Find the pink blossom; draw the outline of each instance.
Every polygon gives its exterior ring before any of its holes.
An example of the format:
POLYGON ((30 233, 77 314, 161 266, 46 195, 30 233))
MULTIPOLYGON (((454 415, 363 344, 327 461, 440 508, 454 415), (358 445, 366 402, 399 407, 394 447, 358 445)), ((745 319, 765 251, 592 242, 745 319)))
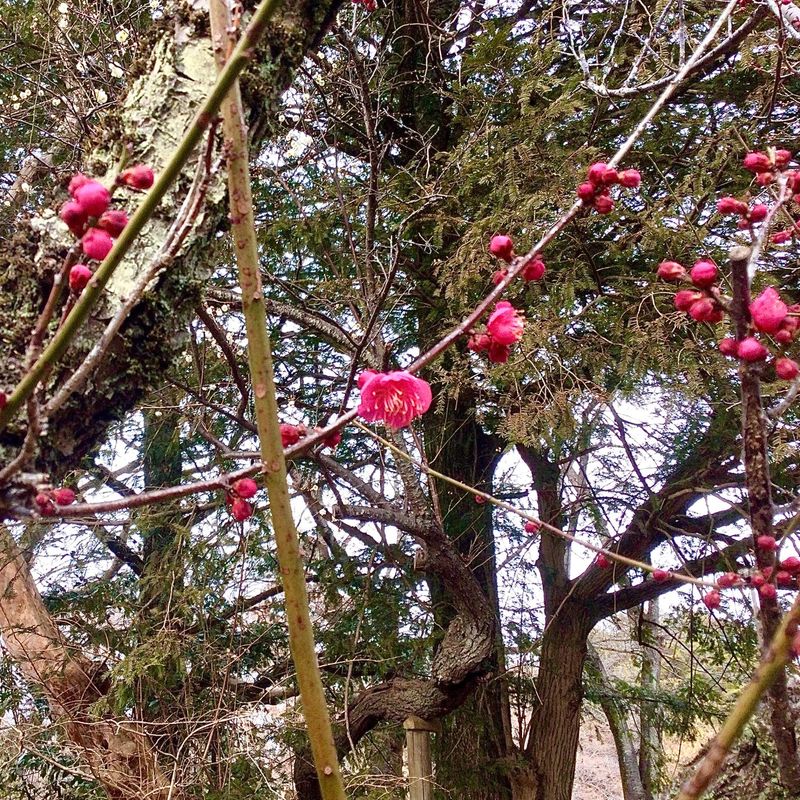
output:
POLYGON ((597 212, 601 214, 608 214, 614 209, 614 203, 613 199, 605 195, 599 195, 594 201, 594 207, 597 212))
POLYGON ((493 340, 499 344, 513 344, 522 338, 522 331, 525 326, 525 321, 521 314, 506 300, 501 300, 495 307, 486 325, 486 329, 493 340))
POLYGON ((76 173, 69 182, 68 190, 71 196, 74 197, 77 190, 91 180, 89 178, 81 173, 76 173))
POLYGON ((427 411, 432 401, 431 389, 427 382, 405 371, 400 370, 387 373, 373 373, 363 380, 365 372, 359 378, 361 397, 358 413, 369 422, 382 421, 392 428, 397 429, 408 426, 412 420, 427 411))
POLYGON ((716 204, 717 210, 720 214, 731 214, 746 215, 748 211, 748 207, 746 203, 730 196, 726 196, 719 199, 716 204))
POLYGON ((240 497, 235 497, 231 503, 231 514, 236 521, 241 522, 249 518, 253 513, 253 508, 250 503, 240 497))
POLYGON ((52 494, 53 499, 57 505, 64 506, 70 505, 75 502, 76 497, 75 493, 72 489, 65 487, 53 489, 52 494))
POLYGON ((595 185, 603 184, 603 177, 605 172, 608 168, 606 162, 595 162, 588 168, 587 175, 588 181, 595 185))
POLYGON ((705 295, 700 291, 687 289, 678 291, 674 297, 674 304, 677 310, 688 312, 692 305, 702 299, 705 295))
POLYGON ((594 183, 588 181, 580 184, 577 188, 577 196, 586 203, 590 203, 594 200, 596 189, 596 187, 594 183))
POLYGON ((82 239, 83 252, 90 258, 101 261, 106 257, 113 247, 113 242, 110 236, 106 231, 96 228, 90 228, 84 235, 82 239))
POLYGON ((722 354, 727 356, 734 357, 738 355, 738 343, 736 339, 729 337, 725 337, 719 343, 719 349, 722 354))
POLYGON ((757 330, 769 334, 774 334, 780 329, 788 313, 788 306, 781 300, 778 292, 772 287, 767 287, 755 300, 750 303, 750 312, 753 323, 757 330))

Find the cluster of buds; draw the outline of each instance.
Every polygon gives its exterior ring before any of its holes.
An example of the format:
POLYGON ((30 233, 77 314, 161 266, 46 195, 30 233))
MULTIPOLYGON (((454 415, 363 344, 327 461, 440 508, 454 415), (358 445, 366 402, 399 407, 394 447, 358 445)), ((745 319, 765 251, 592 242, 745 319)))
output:
MULTIPOLYGON (((298 443, 302 439, 309 435, 309 430, 307 426, 301 423, 297 425, 286 423, 281 423, 279 427, 281 436, 282 446, 286 448, 298 443)), ((336 448, 343 438, 340 430, 336 430, 322 440, 322 447, 336 448)), ((314 428, 314 432, 318 432, 320 428, 314 428)))
POLYGON ((39 512, 43 516, 56 516, 58 507, 68 506, 75 502, 76 496, 73 490, 65 487, 39 492, 33 500, 39 512))
POLYGON ((722 320, 723 314, 717 282, 719 278, 719 269, 712 259, 706 257, 699 259, 689 271, 677 261, 662 261, 657 270, 658 276, 664 280, 689 282, 696 288, 677 291, 674 299, 675 308, 688 314, 696 321, 714 324, 722 320))
MULTIPOLYGON (((772 352, 761 339, 768 336, 778 353, 772 361, 778 379, 794 380, 800 377, 800 365, 784 352, 793 343, 800 329, 800 304, 787 305, 774 287, 767 287, 748 306, 748 334, 740 338, 726 337, 719 342, 719 349, 725 355, 750 363, 765 362, 772 352)), ((711 258, 702 258, 689 271, 676 261, 664 261, 658 266, 657 275, 664 280, 690 282, 694 288, 678 290, 674 298, 675 308, 689 314, 694 320, 714 324, 721 321, 729 305, 722 297, 718 286, 719 270, 711 258)), ((766 185, 773 180, 775 170, 783 170, 791 161, 791 153, 786 150, 770 150, 769 153, 757 152, 748 153, 744 160, 745 167, 756 173, 760 184, 766 185)), ((732 197, 724 197, 716 204, 719 212, 740 215, 740 227, 750 227, 753 223, 763 221, 768 215, 767 207, 759 204, 752 207, 732 197)), ((790 173, 787 180, 800 182, 800 173, 790 173)))
POLYGON ((730 196, 726 196, 719 199, 716 205, 718 213, 726 215, 738 215, 740 218, 738 222, 738 226, 742 231, 750 228, 755 224, 762 222, 766 219, 769 210, 767 206, 759 203, 755 204, 751 207, 745 202, 730 196))
POLYGON ((496 305, 494 310, 487 320, 485 332, 477 332, 473 331, 470 335, 467 346, 472 351, 478 353, 486 351, 488 359, 493 363, 506 363, 509 357, 511 346, 522 338, 525 322, 523 314, 512 306, 509 301, 499 301, 496 305))
MULTIPOLYGON (((512 239, 505 235, 494 235, 490 241, 489 252, 494 256, 510 264, 517 257, 514 251, 512 239)), ((546 268, 541 256, 537 253, 527 263, 520 274, 525 281, 536 281, 541 280, 546 272, 546 268)), ((496 286, 507 277, 508 270, 504 268, 493 273, 492 281, 496 286)))
POLYGON ((628 188, 638 188, 641 182, 641 175, 636 169, 630 169, 619 171, 603 162, 595 162, 588 168, 586 181, 580 184, 577 189, 577 195, 586 207, 593 207, 599 214, 608 214, 614 209, 614 201, 610 196, 611 186, 618 185, 628 188))
MULTIPOLYGON (((122 210, 109 208, 111 201, 111 192, 102 184, 79 173, 74 175, 69 184, 71 199, 60 208, 59 216, 73 234, 80 239, 83 252, 88 259, 102 261, 112 249, 114 239, 121 234, 128 222, 127 214, 122 210)), ((153 184, 153 172, 149 167, 139 165, 122 172, 116 183, 138 189, 147 189, 153 184)), ((84 289, 94 273, 87 264, 79 263, 70 268, 69 284, 72 291, 77 295, 84 289)))
POLYGON ((252 504, 247 501, 251 498, 254 497, 258 490, 258 486, 254 480, 250 478, 241 478, 233 483, 231 491, 226 497, 226 501, 230 508, 231 514, 236 521, 241 522, 252 516, 254 510, 252 504))

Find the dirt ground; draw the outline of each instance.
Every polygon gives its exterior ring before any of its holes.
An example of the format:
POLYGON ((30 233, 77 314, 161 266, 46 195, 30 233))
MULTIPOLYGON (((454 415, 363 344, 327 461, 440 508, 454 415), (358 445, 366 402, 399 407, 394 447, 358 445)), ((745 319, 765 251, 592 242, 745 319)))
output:
POLYGON ((581 732, 576 767, 576 773, 572 799, 577 800, 622 800, 623 796, 616 753, 612 736, 608 727, 592 720, 584 720, 581 732))

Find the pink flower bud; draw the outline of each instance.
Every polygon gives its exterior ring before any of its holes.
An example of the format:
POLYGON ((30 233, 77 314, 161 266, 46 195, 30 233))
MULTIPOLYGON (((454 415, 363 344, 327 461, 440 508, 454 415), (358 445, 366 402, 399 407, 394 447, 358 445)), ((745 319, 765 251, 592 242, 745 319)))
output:
POLYGON ((767 206, 763 204, 755 204, 749 211, 748 217, 753 223, 762 222, 767 217, 769 210, 767 206))
POLYGON ((80 204, 74 201, 67 201, 61 208, 59 214, 60 219, 67 225, 69 229, 75 236, 79 236, 83 234, 88 217, 83 208, 80 204))
POLYGON ((492 340, 488 349, 487 356, 490 362, 495 363, 505 363, 508 361, 510 354, 510 346, 492 340))
POLYGON ((607 168, 603 171, 602 178, 602 184, 606 186, 617 184, 619 181, 619 176, 615 168, 607 168))
POLYGON ((537 256, 527 264, 522 273, 523 279, 527 281, 538 281, 544 276, 546 269, 544 262, 537 256))
POLYGON ((746 203, 730 196, 726 196, 719 199, 716 205, 717 211, 721 214, 731 214, 746 215, 748 211, 748 207, 746 203))
POLYGON ((690 271, 690 277, 693 284, 700 288, 707 288, 714 284, 720 274, 715 263, 710 259, 705 258, 697 261, 690 271))
MULTIPOLYGON (((774 537, 769 535, 761 535, 757 537, 756 543, 758 548, 765 551, 774 552, 779 548, 774 537)), ((768 576, 765 569, 765 577, 770 577, 768 576)))
POLYGON ((785 588, 792 585, 792 575, 787 571, 783 570, 779 570, 776 574, 776 581, 777 585, 785 588))
POLYGON ((87 216, 98 217, 102 215, 107 209, 111 199, 110 194, 106 188, 98 182, 93 180, 87 182, 82 185, 75 191, 74 196, 75 201, 82 207, 87 216))
POLYGON ((783 357, 776 360, 775 365, 775 369, 777 376, 783 380, 789 381, 794 380, 800 375, 800 365, 789 357, 783 357))
POLYGON ((90 258, 101 261, 106 257, 113 247, 113 241, 107 232, 98 228, 90 228, 84 235, 82 239, 82 245, 84 253, 90 258))
POLYGON ((758 590, 760 596, 762 600, 770 601, 774 600, 777 596, 777 590, 776 586, 770 583, 764 583, 758 590))
POLYGON ((744 168, 755 173, 760 173, 770 170, 772 165, 768 156, 762 152, 748 152, 743 161, 744 168))
POLYGON ((487 322, 487 332, 494 342, 503 345, 510 345, 520 340, 522 336, 524 327, 524 319, 521 313, 517 310, 508 301, 499 301, 487 322))
POLYGON ((280 430, 282 445, 285 448, 295 444, 300 440, 300 433, 297 426, 286 423, 282 423, 280 426, 280 430))
POLYGON ((767 287, 756 299, 751 302, 749 308, 753 324, 759 331, 770 334, 776 333, 782 325, 788 314, 788 306, 782 301, 778 292, 772 287, 767 287))
POLYGON ((139 164, 123 171, 118 178, 118 182, 129 186, 136 189, 144 190, 148 189, 153 185, 154 179, 154 174, 151 168, 143 164, 139 164))
POLYGON ((761 572, 755 572, 750 579, 750 585, 755 588, 759 588, 765 584, 767 579, 765 577, 761 572))
POLYGON ((739 582, 739 577, 737 573, 733 572, 729 572, 720 576, 717 580, 718 587, 723 589, 735 587, 739 582))
POLYGON ((737 353, 739 359, 748 362, 756 362, 765 360, 768 354, 768 350, 754 337, 748 337, 739 342, 737 353))
POLYGON ((74 491, 69 488, 64 487, 55 489, 51 493, 51 495, 56 504, 60 506, 68 506, 75 502, 76 496, 74 491))
POLYGON ((657 272, 658 277, 668 281, 675 281, 683 279, 687 273, 686 269, 682 265, 677 262, 671 261, 664 261, 659 264, 657 272))
POLYGON ((790 241, 793 237, 793 231, 790 229, 787 230, 779 231, 772 235, 771 241, 776 244, 782 244, 790 241))
POLYGON ((773 173, 767 171, 763 172, 759 172, 756 176, 756 183, 765 188, 773 183, 775 179, 773 173))
POLYGON ((674 297, 674 304, 677 310, 688 312, 692 305, 703 298, 704 294, 696 290, 681 290, 676 293, 674 297))
POLYGON ((717 590, 713 590, 702 597, 702 601, 709 610, 717 609, 721 603, 721 596, 717 590))
POLYGON ((118 237, 121 234, 128 222, 128 217, 125 211, 112 209, 104 212, 98 221, 97 226, 106 231, 114 238, 118 237))
POLYGON ((508 275, 508 270, 502 269, 494 272, 492 278, 492 283, 496 286, 500 284, 508 275))
POLYGON ((594 201, 594 207, 599 214, 608 214, 614 209, 614 201, 609 197, 605 195, 600 195, 594 201))
POLYGON ((40 493, 36 495, 34 500, 39 512, 43 516, 53 516, 56 512, 55 507, 51 498, 46 494, 40 493))
POLYGON ((712 298, 704 297, 691 305, 688 313, 695 321, 702 322, 707 322, 716 321, 716 307, 712 298))
POLYGON ((611 565, 611 561, 606 555, 602 553, 598 553, 595 559, 595 565, 601 569, 608 569, 611 565))
POLYGON ((722 354, 726 356, 733 357, 737 356, 738 352, 738 342, 734 338, 726 337, 719 342, 719 349, 722 354))
POLYGON ((468 349, 477 353, 481 352, 489 348, 491 343, 491 337, 485 333, 483 334, 474 334, 470 336, 467 345, 468 349))
POLYGON ((76 264, 70 269, 69 278, 69 286, 74 293, 79 294, 87 285, 93 274, 92 270, 86 264, 76 264))
POLYGON ((342 434, 341 430, 336 430, 330 434, 322 440, 322 446, 325 447, 335 448, 341 443, 342 439, 342 434))
POLYGON ((591 182, 584 182, 579 185, 577 189, 577 196, 585 203, 591 203, 594 198, 596 190, 595 184, 591 182))
POLYGON ((641 175, 637 169, 628 169, 627 170, 621 171, 618 176, 620 184, 627 188, 638 188, 641 183, 641 175))
POLYGON ((233 517, 237 522, 241 522, 251 517, 253 513, 253 509, 250 503, 240 497, 233 498, 231 505, 231 513, 233 517))
POLYGON ((233 491, 241 498, 248 499, 254 496, 258 490, 258 485, 252 478, 242 478, 233 483, 233 491))
POLYGON ((587 175, 588 181, 596 186, 603 184, 603 177, 605 172, 608 168, 606 162, 595 162, 588 168, 587 175))
POLYGON ((652 573, 653 580, 660 583, 666 582, 672 578, 672 573, 668 571, 661 569, 655 569, 652 573))
MULTIPOLYGON (((784 149, 777 149, 775 152, 775 165, 781 168, 786 167, 790 162, 792 158, 792 154, 791 151, 784 149)), ((789 3, 784 0, 784 5, 789 3)))
POLYGON ((76 173, 70 181, 68 188, 69 194, 74 198, 76 191, 91 180, 89 178, 81 173, 76 173))
POLYGON ((514 255, 513 247, 513 243, 510 237, 503 235, 495 235, 490 242, 489 251, 492 255, 510 263, 514 255))
POLYGON ((792 574, 800 572, 800 559, 794 556, 790 556, 782 561, 780 564, 781 568, 787 571, 792 574))
POLYGON ((526 521, 524 528, 524 532, 531 534, 537 534, 541 528, 541 524, 537 522, 530 521, 526 521))

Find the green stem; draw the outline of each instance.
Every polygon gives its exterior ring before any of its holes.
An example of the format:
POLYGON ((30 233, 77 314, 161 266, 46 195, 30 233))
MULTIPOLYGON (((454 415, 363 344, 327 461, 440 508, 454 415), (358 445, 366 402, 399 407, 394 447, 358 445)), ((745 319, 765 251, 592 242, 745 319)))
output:
POLYGON ((676 800, 697 800, 707 789, 712 781, 720 772, 731 747, 755 712, 761 699, 781 673, 791 656, 791 646, 800 622, 800 594, 782 620, 756 672, 748 685, 742 690, 733 708, 693 776, 684 784, 676 800))
MULTIPOLYGON (((346 800, 316 652, 298 536, 291 509, 285 461, 280 431, 270 343, 260 271, 249 171, 248 141, 239 86, 236 80, 222 106, 223 130, 229 153, 227 164, 232 233, 237 258, 248 344, 248 361, 253 388, 257 428, 284 593, 290 643, 311 747, 323 800, 346 800)), ((226 0, 211 0, 211 31, 217 65, 223 70, 229 21, 226 0)))
POLYGON ((48 370, 60 359, 95 305, 109 280, 137 237, 153 214, 169 188, 179 175, 237 77, 251 59, 256 45, 263 34, 269 20, 278 7, 280 0, 264 0, 255 13, 241 40, 220 72, 216 82, 170 159, 137 210, 81 295, 62 326, 36 361, 12 392, 0 414, 0 431, 4 430, 8 423, 31 395, 48 370))

